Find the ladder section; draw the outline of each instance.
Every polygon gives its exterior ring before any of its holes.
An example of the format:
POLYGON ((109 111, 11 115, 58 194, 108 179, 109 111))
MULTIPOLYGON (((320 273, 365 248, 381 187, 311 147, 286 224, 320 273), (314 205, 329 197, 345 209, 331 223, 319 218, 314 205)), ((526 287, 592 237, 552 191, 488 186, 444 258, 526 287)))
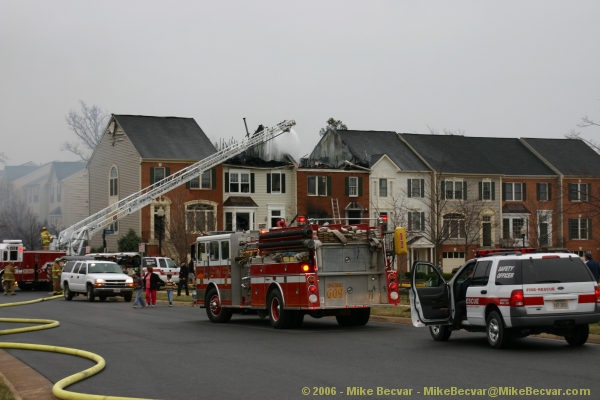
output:
POLYGON ((337 198, 333 198, 331 199, 333 218, 333 223, 336 224, 342 224, 339 207, 338 200, 337 198))
POLYGON ((273 127, 265 129, 259 133, 240 142, 235 143, 184 169, 176 172, 136 193, 132 194, 108 207, 88 217, 74 225, 64 230, 59 234, 57 248, 63 248, 67 246, 68 254, 79 254, 84 241, 88 239, 106 226, 131 214, 152 203, 154 199, 161 196, 175 188, 199 176, 204 172, 245 151, 274 138, 285 132, 289 132, 295 121, 284 121, 273 127), (77 253, 73 253, 75 245, 79 245, 77 253))

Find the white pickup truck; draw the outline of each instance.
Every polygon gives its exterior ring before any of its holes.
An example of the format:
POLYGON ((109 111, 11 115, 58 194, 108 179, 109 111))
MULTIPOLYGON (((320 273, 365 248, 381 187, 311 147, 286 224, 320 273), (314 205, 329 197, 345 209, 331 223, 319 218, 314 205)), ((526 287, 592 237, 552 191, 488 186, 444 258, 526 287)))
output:
POLYGON ((132 301, 133 287, 133 278, 123 273, 121 267, 117 264, 113 262, 101 261, 90 259, 84 260, 72 260, 67 262, 63 269, 61 276, 61 286, 64 291, 64 296, 66 300, 72 300, 75 294, 79 293, 86 294, 88 302, 93 302, 97 295, 101 301, 105 301, 109 297, 113 297, 122 296, 126 302, 132 301))

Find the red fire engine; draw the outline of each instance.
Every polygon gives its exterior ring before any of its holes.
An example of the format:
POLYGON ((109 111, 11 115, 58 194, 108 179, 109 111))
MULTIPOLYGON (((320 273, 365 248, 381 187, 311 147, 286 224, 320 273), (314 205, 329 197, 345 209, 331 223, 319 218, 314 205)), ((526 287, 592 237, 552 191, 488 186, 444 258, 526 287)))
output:
POLYGON ((317 318, 334 315, 341 326, 366 325, 370 316, 370 307, 374 305, 398 305, 400 300, 397 276, 388 247, 393 247, 393 241, 383 235, 381 218, 378 227, 371 227, 364 223, 352 225, 335 224, 320 226, 312 221, 306 226, 306 218, 298 217, 298 226, 273 228, 266 232, 225 232, 199 237, 191 247, 196 279, 196 295, 199 305, 205 309, 211 322, 221 323, 229 321, 234 313, 257 314, 262 318, 269 317, 272 327, 278 329, 301 327, 305 314, 317 318))
POLYGON ((9 262, 13 263, 15 267, 15 279, 18 285, 21 290, 40 289, 48 287, 51 275, 51 268, 55 259, 64 256, 65 252, 46 250, 24 250, 21 240, 5 240, 0 245, 0 270, 3 270, 5 265, 9 262))

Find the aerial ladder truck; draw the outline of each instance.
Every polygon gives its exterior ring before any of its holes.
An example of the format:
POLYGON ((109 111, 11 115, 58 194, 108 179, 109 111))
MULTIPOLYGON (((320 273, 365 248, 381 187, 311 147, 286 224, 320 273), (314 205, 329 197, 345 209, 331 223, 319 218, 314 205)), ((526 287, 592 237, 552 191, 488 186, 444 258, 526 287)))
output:
POLYGON ((64 250, 70 255, 76 255, 81 254, 83 244, 95 234, 102 231, 106 226, 135 212, 152 203, 154 199, 199 176, 204 172, 243 152, 268 141, 291 129, 295 124, 294 120, 280 122, 274 127, 266 128, 250 137, 235 143, 194 164, 171 175, 101 210, 70 227, 60 232, 57 242, 57 247, 64 250))

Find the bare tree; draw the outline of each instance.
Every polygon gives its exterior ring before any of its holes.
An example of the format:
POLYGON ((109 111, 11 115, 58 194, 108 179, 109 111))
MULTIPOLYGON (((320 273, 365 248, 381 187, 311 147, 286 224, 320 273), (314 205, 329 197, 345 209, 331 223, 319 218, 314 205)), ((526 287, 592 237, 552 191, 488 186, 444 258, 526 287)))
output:
POLYGON ((32 212, 27 203, 22 197, 14 188, 13 184, 3 179, 0 183, 0 240, 7 239, 19 239, 23 241, 24 246, 28 249, 41 249, 40 234, 42 226, 36 215, 32 212))
POLYGON ((61 146, 61 150, 65 150, 73 153, 79 156, 83 161, 88 161, 91 154, 101 139, 105 125, 110 115, 105 111, 96 105, 88 106, 84 101, 80 100, 81 110, 78 112, 72 109, 66 117, 66 121, 69 127, 77 137, 77 140, 72 142, 64 142, 61 146))
POLYGON ((340 120, 336 120, 333 118, 329 118, 327 121, 327 125, 319 131, 320 136, 323 136, 327 131, 332 129, 335 130, 346 130, 348 129, 346 125, 340 120))
POLYGON ((4 152, 0 152, 0 163, 5 164, 9 160, 8 156, 6 156, 4 152))

